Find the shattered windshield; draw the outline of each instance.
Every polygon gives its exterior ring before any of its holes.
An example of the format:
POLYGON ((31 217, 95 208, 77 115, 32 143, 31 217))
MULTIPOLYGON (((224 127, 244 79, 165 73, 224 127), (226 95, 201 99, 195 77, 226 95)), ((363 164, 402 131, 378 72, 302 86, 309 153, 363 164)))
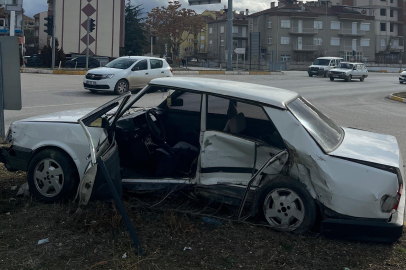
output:
POLYGON ((105 65, 106 67, 110 68, 123 69, 127 69, 133 65, 138 59, 120 58, 118 58, 105 65))
POLYGON ((316 59, 313 64, 314 65, 328 66, 330 62, 330 60, 328 59, 316 59))
POLYGON ((340 63, 340 66, 339 64, 338 68, 345 69, 351 69, 353 68, 353 64, 345 63, 340 63))
POLYGON ((301 123, 323 150, 327 153, 331 152, 340 145, 344 135, 344 131, 338 126, 329 118, 308 102, 304 99, 300 98, 295 100, 287 105, 288 108, 301 123))

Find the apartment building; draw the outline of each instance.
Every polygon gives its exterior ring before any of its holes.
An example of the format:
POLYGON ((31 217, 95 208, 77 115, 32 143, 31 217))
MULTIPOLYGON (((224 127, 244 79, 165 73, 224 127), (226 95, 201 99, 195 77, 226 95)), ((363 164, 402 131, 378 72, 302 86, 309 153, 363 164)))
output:
POLYGON ((34 15, 35 22, 34 23, 34 30, 35 46, 36 46, 41 49, 46 45, 47 45, 47 41, 48 35, 44 32, 45 28, 44 23, 45 25, 45 19, 48 15, 48 11, 43 11, 45 12, 38 13, 34 15))
POLYGON ((338 6, 324 5, 319 2, 311 2, 287 5, 283 2, 279 2, 277 7, 271 2, 271 8, 248 16, 249 28, 249 33, 259 33, 260 37, 259 46, 260 56, 254 56, 250 59, 254 62, 259 60, 263 62, 282 61, 286 62, 290 61, 303 62, 311 61, 317 57, 324 56, 340 56, 349 62, 353 57, 355 61, 375 61, 375 28, 374 17, 366 15, 345 6, 338 6))
MULTIPOLYGON (((217 20, 212 21, 208 23, 208 48, 207 50, 208 58, 215 61, 219 63, 223 63, 227 61, 227 12, 224 12, 221 17, 217 17, 217 20)), ((248 44, 248 22, 246 18, 248 15, 248 8, 245 13, 242 11, 239 13, 234 12, 233 19, 233 26, 232 30, 233 40, 233 51, 237 48, 247 48, 248 44)), ((243 59, 243 55, 238 55, 241 60, 243 59)), ((236 57, 235 55, 232 57, 236 57)))
POLYGON ((403 43, 404 32, 403 27, 404 23, 403 16, 403 0, 331 0, 333 4, 339 4, 352 6, 357 8, 364 14, 375 17, 375 30, 376 48, 377 60, 380 61, 390 62, 391 60, 397 62, 404 48, 403 43))
POLYGON ((55 16, 56 22, 55 26, 56 36, 65 53, 86 54, 86 46, 87 20, 88 16, 96 21, 96 29, 90 35, 90 42, 89 51, 91 55, 95 55, 113 57, 120 57, 120 48, 124 48, 125 11, 125 0, 56 0, 56 6, 53 8, 53 0, 48 0, 48 15, 53 16, 55 9, 55 16))

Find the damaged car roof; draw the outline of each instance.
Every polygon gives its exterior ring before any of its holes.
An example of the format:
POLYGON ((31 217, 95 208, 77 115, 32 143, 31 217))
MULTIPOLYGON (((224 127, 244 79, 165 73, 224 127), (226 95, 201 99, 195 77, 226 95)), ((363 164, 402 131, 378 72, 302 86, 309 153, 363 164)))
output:
POLYGON ((213 79, 194 77, 166 77, 164 78, 155 79, 150 82, 150 85, 162 85, 171 87, 182 88, 227 96, 229 96, 264 103, 277 107, 285 109, 285 104, 299 97, 298 93, 278 88, 255 84, 213 79))

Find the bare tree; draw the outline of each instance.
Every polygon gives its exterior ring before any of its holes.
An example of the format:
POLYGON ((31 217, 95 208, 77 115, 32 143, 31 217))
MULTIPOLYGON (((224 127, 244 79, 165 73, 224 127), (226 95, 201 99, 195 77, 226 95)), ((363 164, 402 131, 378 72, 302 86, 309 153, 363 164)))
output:
POLYGON ((178 53, 180 45, 191 36, 194 37, 194 34, 199 31, 205 26, 205 22, 194 10, 181 8, 182 5, 177 1, 169 2, 168 7, 157 7, 148 12, 148 17, 146 21, 147 26, 149 27, 154 34, 160 37, 167 38, 172 42, 168 43, 173 54, 173 59, 175 60, 178 53))

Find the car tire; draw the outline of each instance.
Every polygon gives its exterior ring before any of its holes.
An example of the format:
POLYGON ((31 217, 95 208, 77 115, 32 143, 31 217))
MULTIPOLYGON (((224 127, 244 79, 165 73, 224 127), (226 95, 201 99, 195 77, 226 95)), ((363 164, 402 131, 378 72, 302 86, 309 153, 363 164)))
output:
POLYGON ((345 80, 346 82, 350 82, 352 79, 352 75, 348 75, 350 76, 346 79, 345 80))
POLYGON ((278 176, 268 182, 262 190, 258 200, 261 213, 270 226, 276 230, 290 232, 297 234, 302 234, 312 229, 316 221, 317 213, 317 207, 315 201, 307 190, 303 183, 286 176, 278 176), (284 221, 287 226, 282 226, 284 221))
POLYGON ((116 85, 114 90, 115 94, 120 95, 121 95, 129 91, 129 86, 127 81, 123 79, 122 79, 118 81, 116 85))
POLYGON ((403 84, 403 82, 401 81, 398 83, 403 84))
POLYGON ((73 161, 69 155, 62 151, 57 149, 46 149, 36 154, 32 159, 28 167, 27 177, 30 191, 39 201, 50 203, 56 202, 68 199, 72 197, 78 186, 79 182, 79 177, 75 163, 73 161))
POLYGON ((326 74, 325 72, 324 77, 327 77, 327 73, 326 74))
POLYGON ((330 77, 330 81, 334 81, 334 78, 332 77, 330 77))
POLYGON ((312 78, 313 74, 308 74, 310 78, 311 76, 312 78))
POLYGON ((363 75, 360 79, 361 82, 363 82, 365 78, 363 75))
POLYGON ((96 90, 88 90, 92 93, 98 93, 98 91, 96 90))

